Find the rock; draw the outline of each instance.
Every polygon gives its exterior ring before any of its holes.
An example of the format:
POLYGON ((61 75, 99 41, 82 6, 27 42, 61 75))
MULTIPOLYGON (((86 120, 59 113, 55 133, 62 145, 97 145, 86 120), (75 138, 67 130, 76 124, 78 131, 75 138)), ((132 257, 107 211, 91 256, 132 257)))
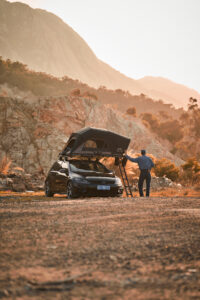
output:
POLYGON ((16 182, 18 183, 13 183, 12 186, 12 190, 16 192, 25 192, 26 190, 25 184, 22 182, 16 182))
POLYGON ((7 178, 7 177, 5 178, 0 178, 0 189, 1 191, 10 190, 12 189, 13 180, 11 178, 7 178))
POLYGON ((151 183, 151 187, 153 190, 157 190, 170 187, 171 188, 175 188, 179 189, 183 187, 182 186, 181 184, 178 184, 170 180, 169 178, 165 177, 160 177, 152 176, 151 183))

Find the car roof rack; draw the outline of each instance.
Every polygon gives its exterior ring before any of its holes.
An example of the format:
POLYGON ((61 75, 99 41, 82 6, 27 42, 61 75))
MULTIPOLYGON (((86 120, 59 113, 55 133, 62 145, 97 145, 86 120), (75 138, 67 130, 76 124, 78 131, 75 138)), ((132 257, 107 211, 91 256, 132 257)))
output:
POLYGON ((68 141, 61 152, 60 155, 70 156, 79 155, 87 157, 122 157, 124 152, 128 147, 130 143, 130 139, 129 138, 108 130, 96 128, 88 127, 82 129, 76 133, 72 133, 68 141))

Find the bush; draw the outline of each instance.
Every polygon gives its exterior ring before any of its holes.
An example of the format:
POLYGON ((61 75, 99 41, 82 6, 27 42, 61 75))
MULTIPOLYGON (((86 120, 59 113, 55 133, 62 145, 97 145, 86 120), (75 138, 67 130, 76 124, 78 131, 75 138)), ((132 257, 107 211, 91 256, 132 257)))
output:
POLYGON ((152 131, 157 132, 158 132, 158 131, 160 124, 160 123, 156 116, 150 113, 145 113, 141 115, 142 120, 148 123, 152 131))
POLYGON ((70 93, 71 96, 80 96, 80 89, 76 88, 78 89, 73 89, 70 93))
POLYGON ((136 108, 135 107, 131 107, 129 108, 128 108, 126 112, 127 114, 132 116, 135 117, 136 117, 136 108))
POLYGON ((91 93, 88 91, 87 91, 83 93, 82 96, 82 97, 94 100, 98 100, 98 98, 95 94, 91 93))
POLYGON ((173 181, 176 181, 179 177, 179 168, 175 166, 175 164, 165 158, 163 158, 161 159, 156 161, 154 169, 155 175, 159 177, 163 177, 165 176, 173 181))

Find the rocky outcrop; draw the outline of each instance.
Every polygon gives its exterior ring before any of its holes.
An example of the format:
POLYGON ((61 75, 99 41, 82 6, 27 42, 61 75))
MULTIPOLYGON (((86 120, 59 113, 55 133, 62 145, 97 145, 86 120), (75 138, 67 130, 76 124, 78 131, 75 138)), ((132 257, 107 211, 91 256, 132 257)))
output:
POLYGON ((122 114, 103 105, 97 101, 76 97, 69 97, 28 99, 24 100, 19 98, 10 98, 0 97, 0 160, 5 156, 9 157, 12 161, 12 166, 19 166, 25 170, 25 172, 30 174, 37 173, 46 174, 71 134, 84 127, 90 126, 108 129, 131 138, 132 142, 130 147, 136 151, 142 148, 146 148, 148 152, 159 158, 165 157, 174 161, 179 165, 182 161, 175 157, 164 148, 151 134, 144 126, 139 119, 126 117, 122 114))
POLYGON ((40 174, 26 174, 24 171, 19 173, 20 172, 15 172, 11 171, 9 174, 5 175, 1 174, 0 177, 0 191, 8 191, 8 190, 16 192, 35 191, 44 190, 44 175, 40 174))
MULTIPOLYGON (((151 190, 155 191, 159 191, 165 189, 171 188, 174 189, 179 190, 183 188, 181 184, 179 183, 174 182, 168 178, 166 177, 160 177, 152 176, 151 181, 151 190)), ((134 191, 138 191, 138 177, 134 177, 134 179, 130 181, 132 185, 132 190, 134 191)), ((146 190, 146 186, 144 182, 144 190, 146 190)))

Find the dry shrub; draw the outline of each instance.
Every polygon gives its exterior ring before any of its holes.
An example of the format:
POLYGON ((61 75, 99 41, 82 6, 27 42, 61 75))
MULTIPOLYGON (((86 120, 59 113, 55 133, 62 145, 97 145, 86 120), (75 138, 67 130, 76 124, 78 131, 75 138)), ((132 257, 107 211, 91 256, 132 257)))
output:
POLYGON ((175 164, 168 160, 169 159, 163 158, 161 159, 156 161, 154 169, 155 175, 158 177, 163 177, 165 176, 173 181, 176 181, 179 177, 179 168, 175 166, 175 164))
POLYGON ((16 166, 18 167, 14 167, 13 170, 21 171, 24 172, 24 169, 20 167, 16 166))
POLYGON ((130 115, 134 117, 136 117, 136 108, 135 107, 131 107, 126 110, 126 114, 130 115))
POLYGON ((6 90, 2 90, 0 94, 0 97, 8 97, 8 94, 6 90))
POLYGON ((0 162, 0 174, 7 175, 10 169, 10 166, 12 162, 7 156, 4 156, 0 162))
POLYGON ((95 94, 88 92, 90 91, 85 91, 82 95, 82 97, 94 100, 98 100, 98 98, 95 94))
POLYGON ((80 96, 80 89, 76 88, 76 89, 71 90, 70 95, 73 96, 80 96))

